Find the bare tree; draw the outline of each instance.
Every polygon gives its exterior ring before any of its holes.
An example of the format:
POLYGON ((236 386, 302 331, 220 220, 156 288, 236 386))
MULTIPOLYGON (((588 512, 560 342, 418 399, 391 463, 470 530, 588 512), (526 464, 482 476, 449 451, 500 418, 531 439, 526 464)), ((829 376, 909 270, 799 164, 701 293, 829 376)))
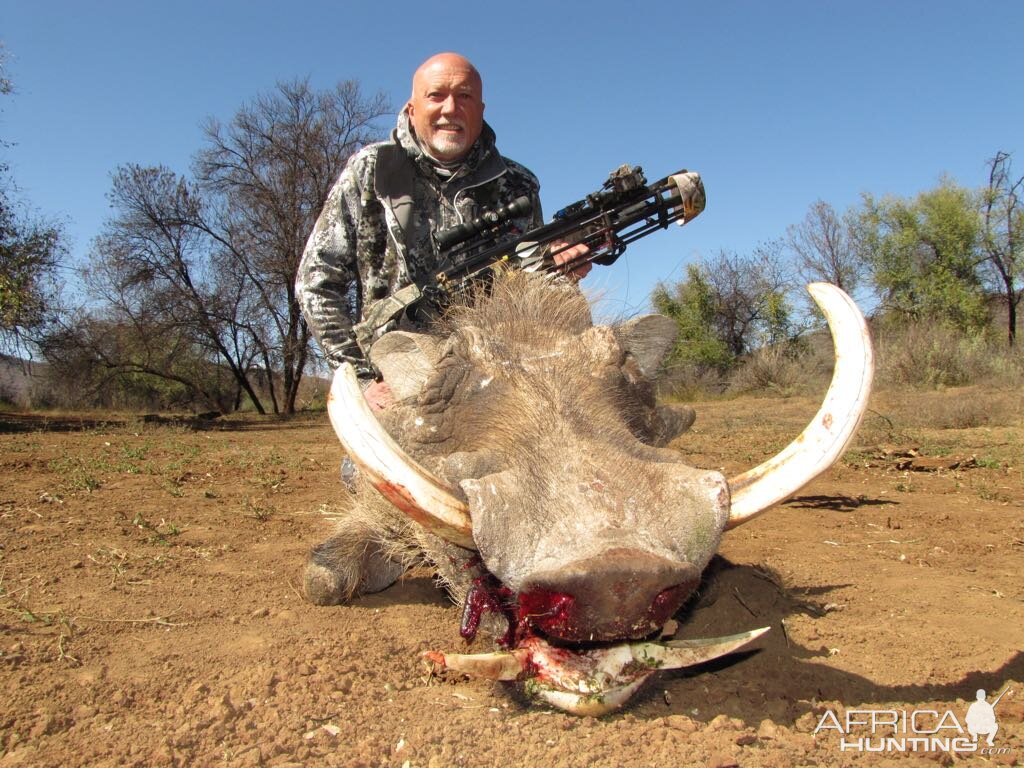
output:
MULTIPOLYGON (((191 351, 203 350, 207 360, 227 367, 238 386, 236 406, 244 394, 260 413, 267 411, 259 395, 268 395, 273 412, 294 412, 299 385, 310 355, 311 339, 295 295, 294 282, 305 242, 327 195, 349 156, 378 135, 372 123, 390 109, 382 95, 364 99, 356 82, 343 82, 330 91, 314 92, 305 80, 286 84, 242 107, 227 126, 209 120, 205 127, 207 146, 196 155, 193 183, 163 167, 124 166, 116 171, 110 198, 115 212, 93 250, 90 286, 104 308, 101 317, 121 327, 134 327, 148 338, 117 348, 131 353, 117 360, 106 350, 106 363, 177 381, 184 374, 163 351, 178 343, 191 351)), ((184 376, 210 373, 205 366, 190 366, 184 376)), ((191 381, 194 391, 205 394, 209 388, 191 381)))
MULTIPOLYGON (((266 411, 250 378, 253 357, 251 340, 237 333, 239 303, 232 298, 242 292, 240 280, 228 286, 209 260, 209 238, 191 223, 204 217, 202 198, 184 179, 165 168, 150 168, 128 165, 115 172, 110 200, 115 213, 95 243, 86 280, 93 296, 102 301, 109 322, 136 329, 135 343, 104 349, 94 344, 93 351, 108 367, 141 372, 181 382, 183 376, 167 352, 183 342, 205 348, 210 359, 223 363, 260 414, 266 411)), ((203 392, 202 382, 189 382, 190 387, 203 392)))
POLYGON ((112 312, 103 314, 81 312, 46 336, 40 345, 51 369, 50 396, 57 403, 95 407, 192 408, 198 411, 216 410, 227 413, 237 401, 238 386, 224 366, 210 357, 204 345, 196 344, 188 328, 171 326, 158 316, 150 317, 143 314, 131 318, 112 312))
POLYGON ((0 347, 12 351, 21 349, 26 338, 34 338, 52 318, 57 308, 60 294, 59 272, 66 257, 66 249, 62 226, 35 214, 13 197, 16 191, 13 182, 7 175, 7 167, 0 164, 0 347))
POLYGON ((794 256, 794 263, 800 277, 806 282, 822 281, 831 283, 852 294, 862 282, 865 268, 853 245, 849 225, 845 219, 839 216, 831 204, 819 200, 811 205, 803 222, 788 227, 785 243, 794 256))
MULTIPOLYGON (((266 370, 281 372, 281 410, 293 413, 311 339, 295 295, 295 280, 304 245, 327 196, 347 158, 378 135, 373 123, 391 109, 382 94, 364 99, 356 82, 340 82, 333 91, 315 93, 306 80, 279 84, 275 91, 243 106, 227 126, 209 120, 205 128, 208 145, 196 158, 196 177, 211 204, 210 215, 192 222, 214 240, 220 249, 217 259, 225 269, 245 276, 251 289, 248 331, 258 346, 266 370)), ((268 376, 269 390, 277 411, 277 389, 272 376, 268 376)))
POLYGON ((1019 194, 1024 184, 1024 176, 1012 179, 1011 154, 1001 151, 988 161, 989 171, 989 180, 982 199, 983 226, 982 233, 982 247, 988 267, 994 275, 994 282, 1005 301, 1007 310, 1007 334, 1009 346, 1014 346, 1016 339, 1017 309, 1024 294, 1024 286, 1018 285, 1024 265, 1024 209, 1020 204, 1019 194))
MULTIPOLYGON (((35 340, 56 313, 60 292, 59 272, 67 255, 63 226, 37 214, 23 201, 5 163, 0 163, 0 348, 10 351, 22 351, 26 339, 35 340)), ((7 52, 0 41, 0 95, 8 95, 14 92, 13 84, 7 74, 7 52)), ((0 138, 0 147, 9 147, 10 143, 0 138)))
POLYGON ((716 300, 715 322, 718 328, 718 337, 726 343, 733 356, 737 357, 762 344, 775 344, 787 338, 791 329, 790 305, 786 298, 792 282, 785 269, 781 241, 772 241, 758 246, 749 257, 723 251, 706 267, 705 274, 716 300))

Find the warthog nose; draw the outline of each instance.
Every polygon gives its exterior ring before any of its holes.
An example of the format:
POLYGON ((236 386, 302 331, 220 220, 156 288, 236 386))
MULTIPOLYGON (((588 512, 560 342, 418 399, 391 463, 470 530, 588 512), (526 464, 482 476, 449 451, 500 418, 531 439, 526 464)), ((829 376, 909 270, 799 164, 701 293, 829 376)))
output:
POLYGON ((574 641, 600 641, 642 638, 661 628, 699 584, 699 572, 691 565, 674 561, 636 549, 616 548, 595 556, 571 562, 558 568, 533 574, 526 582, 518 597, 520 618, 551 637, 574 641))

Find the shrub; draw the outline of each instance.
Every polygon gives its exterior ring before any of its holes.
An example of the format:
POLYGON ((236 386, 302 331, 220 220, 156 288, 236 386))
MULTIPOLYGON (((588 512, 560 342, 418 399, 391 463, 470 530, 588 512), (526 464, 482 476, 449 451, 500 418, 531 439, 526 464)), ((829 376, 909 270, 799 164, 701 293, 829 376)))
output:
POLYGON ((1018 381, 1024 370, 1020 353, 982 333, 971 333, 947 324, 918 323, 898 328, 883 329, 876 342, 878 357, 878 371, 877 380, 879 385, 918 386, 934 388, 982 383, 1007 384, 1018 381))

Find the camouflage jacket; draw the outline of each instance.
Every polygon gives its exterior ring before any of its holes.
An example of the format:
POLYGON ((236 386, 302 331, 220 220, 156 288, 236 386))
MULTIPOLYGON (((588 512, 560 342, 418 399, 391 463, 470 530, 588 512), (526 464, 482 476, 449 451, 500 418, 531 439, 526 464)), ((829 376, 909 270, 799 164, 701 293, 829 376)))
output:
MULTIPOLYGON (((420 149, 403 110, 390 140, 367 146, 351 158, 332 189, 305 248, 298 270, 296 290, 304 315, 332 368, 348 360, 364 373, 368 368, 351 329, 374 303, 413 283, 420 287, 430 282, 438 271, 450 265, 439 262, 431 240, 432 233, 474 218, 481 209, 493 209, 526 194, 534 202, 531 214, 513 222, 518 231, 526 231, 543 223, 539 195, 539 182, 528 169, 498 154, 494 131, 485 123, 480 137, 463 164, 448 175, 420 149)), ((380 331, 392 330, 397 320, 380 331)))

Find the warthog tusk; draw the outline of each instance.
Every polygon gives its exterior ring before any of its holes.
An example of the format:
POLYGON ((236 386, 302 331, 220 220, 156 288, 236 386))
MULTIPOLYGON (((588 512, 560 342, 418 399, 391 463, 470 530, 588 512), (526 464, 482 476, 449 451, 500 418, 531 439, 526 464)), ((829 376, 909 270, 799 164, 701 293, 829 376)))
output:
POLYGON ((514 681, 526 672, 529 652, 525 650, 515 650, 476 654, 448 654, 436 651, 428 651, 421 654, 423 658, 441 669, 449 669, 474 677, 503 681, 514 681))
POLYGON ((599 716, 622 706, 650 675, 659 670, 684 668, 716 659, 740 649, 769 630, 762 628, 719 638, 675 641, 625 643, 579 652, 553 646, 538 637, 530 638, 514 650, 477 654, 450 654, 434 651, 422 653, 423 658, 437 666, 475 677, 504 681, 525 680, 527 692, 562 710, 580 715, 599 716))
POLYGON ((328 398, 327 408, 331 423, 346 452, 365 474, 375 488, 395 506, 429 531, 459 546, 475 549, 468 506, 455 495, 453 491, 404 452, 379 424, 362 394, 353 367, 344 362, 336 371, 328 398))
POLYGON ((809 424, 797 438, 778 454, 756 467, 728 481, 732 499, 730 515, 726 528, 731 529, 751 519, 775 504, 790 496, 831 466, 847 448, 867 408, 874 370, 873 352, 869 332, 862 314, 850 297, 836 286, 825 283, 812 283, 806 287, 826 318, 832 334, 836 359, 833 376, 823 403, 809 424))

